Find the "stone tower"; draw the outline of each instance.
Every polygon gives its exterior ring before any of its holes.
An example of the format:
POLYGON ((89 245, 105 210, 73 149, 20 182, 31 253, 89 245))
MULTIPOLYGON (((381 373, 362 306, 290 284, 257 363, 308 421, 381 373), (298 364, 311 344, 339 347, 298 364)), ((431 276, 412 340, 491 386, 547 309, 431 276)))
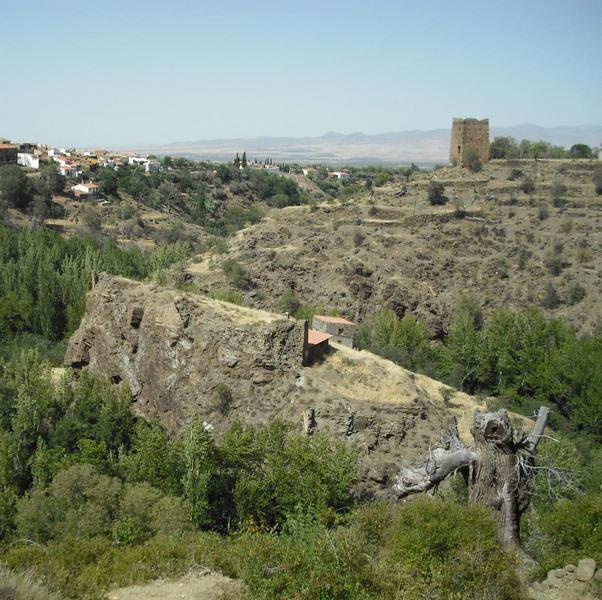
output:
POLYGON ((465 165, 466 152, 472 147, 477 153, 481 162, 484 163, 489 160, 489 119, 480 120, 472 118, 454 118, 451 135, 450 152, 450 163, 454 165, 463 166, 465 165))

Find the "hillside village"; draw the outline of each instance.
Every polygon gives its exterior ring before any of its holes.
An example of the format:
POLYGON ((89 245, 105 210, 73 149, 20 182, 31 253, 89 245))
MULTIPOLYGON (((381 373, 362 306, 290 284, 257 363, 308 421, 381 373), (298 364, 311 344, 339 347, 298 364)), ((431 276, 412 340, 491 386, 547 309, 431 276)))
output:
MULTIPOLYGON (((55 162, 60 174, 69 180, 69 189, 78 197, 97 200, 101 198, 100 186, 95 181, 95 173, 102 168, 110 168, 116 171, 129 165, 139 167, 146 173, 158 173, 162 168, 161 161, 154 155, 141 156, 130 152, 112 152, 104 149, 84 150, 63 147, 57 148, 38 143, 23 142, 15 143, 0 137, 0 165, 16 164, 27 169, 38 170, 41 165, 55 162)), ((271 159, 258 160, 254 159, 248 163, 244 152, 242 159, 237 155, 233 163, 239 169, 252 168, 266 173, 277 174, 289 172, 290 166, 283 164, 273 164, 271 159)), ((342 171, 330 171, 327 176, 341 180, 349 177, 349 173, 342 171)), ((318 172, 317 168, 299 169, 304 175, 318 172)))

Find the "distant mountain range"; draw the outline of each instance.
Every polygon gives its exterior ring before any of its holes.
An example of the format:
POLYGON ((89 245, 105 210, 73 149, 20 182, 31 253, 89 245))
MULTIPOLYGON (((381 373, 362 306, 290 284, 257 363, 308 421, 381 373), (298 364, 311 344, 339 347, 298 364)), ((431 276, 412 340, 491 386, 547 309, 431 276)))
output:
MULTIPOLYGON (((406 163, 413 162, 424 164, 444 163, 448 161, 450 129, 436 129, 427 131, 415 130, 370 135, 361 133, 342 134, 330 132, 318 137, 262 137, 243 139, 222 139, 180 142, 131 148, 132 151, 185 156, 196 159, 215 160, 230 160, 238 153, 246 152, 248 158, 262 160, 269 157, 275 162, 350 164, 406 163)), ((531 124, 526 124, 508 127, 492 127, 490 134, 492 139, 497 136, 511 136, 517 139, 542 140, 568 148, 577 142, 597 146, 602 144, 602 126, 593 125, 575 126, 543 127, 531 124)))

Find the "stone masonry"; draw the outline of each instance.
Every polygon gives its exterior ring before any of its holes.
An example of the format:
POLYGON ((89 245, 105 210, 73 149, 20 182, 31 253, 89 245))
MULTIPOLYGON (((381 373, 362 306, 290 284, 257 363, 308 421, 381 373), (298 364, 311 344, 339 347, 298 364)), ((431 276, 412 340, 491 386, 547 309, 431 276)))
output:
POLYGON ((450 150, 450 163, 459 166, 465 166, 466 154, 469 149, 474 149, 477 153, 479 158, 482 163, 488 162, 489 158, 489 119, 480 120, 472 118, 454 118, 451 135, 450 150))

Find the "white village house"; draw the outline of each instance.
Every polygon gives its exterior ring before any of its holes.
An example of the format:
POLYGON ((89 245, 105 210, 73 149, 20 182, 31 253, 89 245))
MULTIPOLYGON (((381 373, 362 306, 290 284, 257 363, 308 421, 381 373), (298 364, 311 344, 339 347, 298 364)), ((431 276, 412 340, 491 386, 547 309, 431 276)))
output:
POLYGON ((86 183, 81 183, 74 185, 71 189, 77 198, 78 197, 97 198, 99 193, 99 187, 97 184, 90 182, 86 183))
POLYGON ((82 174, 81 165, 77 164, 67 163, 59 164, 59 171, 62 176, 69 178, 77 178, 82 174))
POLYGON ((39 169, 40 163, 39 156, 30 153, 22 152, 17 152, 17 164, 26 167, 34 169, 39 169))

